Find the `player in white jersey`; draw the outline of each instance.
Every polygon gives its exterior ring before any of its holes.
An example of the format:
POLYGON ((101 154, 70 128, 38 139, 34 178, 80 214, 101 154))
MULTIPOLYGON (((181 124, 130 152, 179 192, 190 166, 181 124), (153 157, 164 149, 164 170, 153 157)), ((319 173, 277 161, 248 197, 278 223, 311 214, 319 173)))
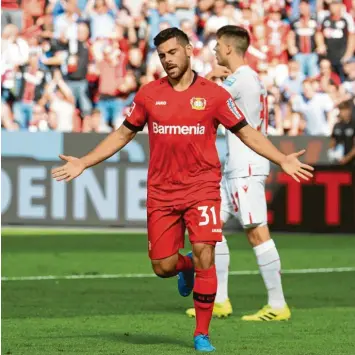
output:
MULTIPOLYGON (((286 320, 290 318, 291 314, 284 297, 280 273, 281 269, 280 258, 274 242, 271 238, 267 223, 267 207, 265 195, 265 181, 269 173, 270 168, 269 161, 254 152, 249 148, 238 138, 226 131, 227 155, 221 189, 222 200, 221 211, 222 224, 226 223, 231 216, 238 219, 243 227, 255 253, 258 265, 268 293, 268 304, 255 314, 243 316, 242 319, 248 321, 265 321, 286 320)), ((250 42, 249 33, 244 29, 237 26, 223 26, 217 33, 216 57, 220 67, 208 74, 207 78, 212 79, 226 77, 222 85, 231 95, 246 117, 248 124, 266 135, 268 123, 267 93, 256 72, 251 69, 245 62, 244 56, 250 42)), ((224 236, 223 241, 217 244, 215 249, 218 286, 214 310, 214 315, 220 317, 227 316, 232 313, 232 307, 228 295, 229 248, 224 236)), ((187 314, 194 317, 194 309, 188 309, 187 314)))

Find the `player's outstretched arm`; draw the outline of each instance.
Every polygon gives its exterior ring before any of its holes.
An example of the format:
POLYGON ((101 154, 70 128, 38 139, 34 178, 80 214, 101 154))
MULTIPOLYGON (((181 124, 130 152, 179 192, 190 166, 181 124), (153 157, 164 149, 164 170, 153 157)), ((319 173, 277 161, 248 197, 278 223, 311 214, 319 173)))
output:
POLYGON ((124 125, 121 125, 118 129, 110 134, 89 153, 82 158, 78 158, 70 156, 60 155, 60 158, 67 163, 62 166, 52 170, 52 177, 58 181, 64 180, 68 182, 82 174, 84 170, 105 160, 119 151, 135 137, 136 133, 131 130, 124 125))
POLYGON ((237 132, 236 134, 247 146, 260 155, 280 166, 286 173, 294 178, 298 183, 300 178, 306 181, 314 175, 311 172, 314 168, 306 164, 301 163, 298 159, 298 157, 304 154, 306 150, 304 150, 288 155, 282 153, 273 145, 271 141, 262 134, 248 125, 246 125, 237 132))

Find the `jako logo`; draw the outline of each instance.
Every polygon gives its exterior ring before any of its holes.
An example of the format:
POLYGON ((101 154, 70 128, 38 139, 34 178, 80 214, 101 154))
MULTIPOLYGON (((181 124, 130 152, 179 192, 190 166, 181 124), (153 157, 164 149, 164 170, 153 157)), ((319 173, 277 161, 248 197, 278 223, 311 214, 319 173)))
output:
POLYGON ((164 105, 167 105, 167 102, 165 101, 156 101, 155 105, 162 105, 160 106, 164 105))
POLYGON ((195 126, 176 126, 164 125, 160 125, 157 123, 153 122, 153 132, 157 134, 163 134, 184 135, 201 135, 205 134, 205 127, 199 124, 195 126))

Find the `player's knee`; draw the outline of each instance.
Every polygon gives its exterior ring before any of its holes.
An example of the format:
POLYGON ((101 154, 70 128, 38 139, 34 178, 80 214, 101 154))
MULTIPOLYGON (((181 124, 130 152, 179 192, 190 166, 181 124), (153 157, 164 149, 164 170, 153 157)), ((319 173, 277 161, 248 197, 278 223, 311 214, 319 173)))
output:
POLYGON ((193 244, 193 259, 195 267, 199 269, 207 269, 214 265, 215 253, 215 244, 210 244, 196 243, 198 244, 193 244))
POLYGON ((152 263, 152 267, 154 272, 158 277, 163 278, 168 278, 174 276, 176 273, 176 267, 173 263, 164 261, 162 260, 163 261, 152 263))
POLYGON ((254 225, 247 228, 246 227, 246 232, 248 239, 248 240, 251 245, 251 246, 255 247, 269 240, 270 240, 270 236, 268 226, 266 225, 254 225))

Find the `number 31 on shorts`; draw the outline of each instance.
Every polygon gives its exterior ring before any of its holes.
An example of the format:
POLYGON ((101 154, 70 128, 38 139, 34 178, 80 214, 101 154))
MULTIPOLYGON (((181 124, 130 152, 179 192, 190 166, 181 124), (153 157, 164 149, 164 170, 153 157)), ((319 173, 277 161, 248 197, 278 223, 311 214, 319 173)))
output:
POLYGON ((210 216, 212 217, 212 221, 213 225, 216 225, 217 224, 217 220, 215 208, 213 205, 212 207, 206 206, 200 206, 197 208, 200 212, 201 210, 201 216, 202 220, 199 222, 199 226, 204 226, 209 224, 210 222, 210 216))

